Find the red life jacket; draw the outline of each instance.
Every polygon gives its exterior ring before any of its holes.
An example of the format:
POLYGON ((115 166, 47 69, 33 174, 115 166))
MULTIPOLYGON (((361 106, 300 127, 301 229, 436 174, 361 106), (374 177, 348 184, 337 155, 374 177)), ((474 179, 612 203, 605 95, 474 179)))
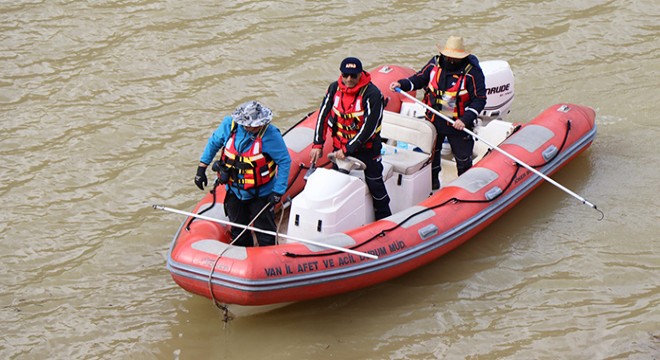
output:
POLYGON ((439 58, 431 71, 426 100, 427 105, 440 110, 440 112, 450 117, 457 119, 465 113, 465 104, 469 101, 470 97, 466 87, 466 75, 473 66, 468 63, 464 70, 457 75, 450 75, 457 78, 455 85, 448 89, 442 90, 439 89, 441 85, 439 83, 441 79, 442 69, 439 65, 439 58))
MULTIPOLYGON (((363 75, 363 79, 367 82, 356 92, 346 91, 342 91, 341 85, 335 93, 332 111, 332 115, 335 120, 333 125, 333 146, 338 149, 345 149, 346 144, 358 134, 365 122, 363 103, 363 96, 369 84, 370 79, 363 75)), ((380 131, 380 125, 372 137, 362 146, 366 148, 373 148, 373 140, 380 131)))
POLYGON ((250 148, 246 151, 241 153, 235 148, 236 132, 236 124, 232 122, 231 136, 225 145, 221 157, 221 161, 229 168, 230 178, 228 183, 237 185, 246 190, 260 186, 269 182, 274 178, 276 170, 275 162, 268 155, 263 153, 263 142, 262 138, 268 125, 264 126, 258 133, 250 148))

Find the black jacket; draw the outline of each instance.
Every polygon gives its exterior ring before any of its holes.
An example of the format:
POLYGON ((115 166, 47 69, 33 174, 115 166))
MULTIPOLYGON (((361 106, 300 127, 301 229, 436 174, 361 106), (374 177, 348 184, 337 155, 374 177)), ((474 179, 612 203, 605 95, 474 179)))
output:
MULTIPOLYGON (((368 150, 379 152, 381 147, 381 140, 379 130, 382 121, 383 111, 383 100, 382 93, 373 83, 369 82, 363 96, 362 107, 364 110, 364 123, 358 134, 347 143, 345 152, 347 156, 363 149, 363 145, 372 140, 374 145, 368 150)), ((337 80, 329 85, 325 96, 321 104, 314 137, 314 145, 321 145, 325 142, 325 138, 328 126, 334 131, 336 118, 332 110, 335 94, 339 86, 337 80)))
MULTIPOLYGON (((463 73, 468 64, 473 65, 466 74, 466 88, 471 98, 464 104, 465 111, 460 120, 465 124, 468 129, 472 129, 475 121, 478 115, 484 108, 486 104, 486 91, 485 80, 483 72, 479 65, 478 59, 473 55, 466 57, 457 71, 450 71, 446 70, 445 61, 445 57, 441 55, 432 57, 420 71, 405 79, 398 80, 403 91, 410 91, 420 89, 426 89, 429 83, 432 69, 439 61, 444 73, 446 71, 447 75, 451 75, 463 73)), ((442 133, 457 134, 462 132, 455 129, 445 121, 440 121, 439 128, 442 133)), ((441 90, 452 87, 452 76, 444 76, 445 80, 443 84, 439 84, 441 90)), ((427 117, 432 118, 433 114, 427 111, 427 117)))

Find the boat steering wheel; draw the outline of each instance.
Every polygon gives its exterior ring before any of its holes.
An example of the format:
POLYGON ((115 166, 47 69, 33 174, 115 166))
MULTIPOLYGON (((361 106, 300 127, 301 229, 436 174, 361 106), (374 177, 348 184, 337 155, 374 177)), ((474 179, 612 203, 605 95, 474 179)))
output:
POLYGON ((333 163, 338 166, 338 171, 347 174, 351 172, 349 171, 356 170, 362 170, 366 169, 366 164, 360 160, 356 158, 351 156, 346 156, 344 160, 337 159, 334 153, 330 153, 327 157, 333 163))

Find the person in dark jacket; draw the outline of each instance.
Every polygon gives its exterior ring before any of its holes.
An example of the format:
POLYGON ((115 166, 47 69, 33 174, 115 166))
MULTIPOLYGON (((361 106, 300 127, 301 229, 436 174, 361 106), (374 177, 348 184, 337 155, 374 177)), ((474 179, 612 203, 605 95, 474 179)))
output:
POLYGON ((371 193, 376 221, 392 214, 389 205, 390 200, 382 176, 383 166, 381 162, 381 143, 380 130, 383 113, 383 97, 380 91, 371 81, 371 76, 368 72, 364 71, 360 60, 354 57, 348 57, 341 62, 340 68, 341 74, 337 81, 332 82, 329 86, 320 107, 316 125, 313 146, 310 156, 311 162, 315 163, 321 158, 327 131, 331 131, 334 153, 337 159, 343 160, 347 156, 355 157, 365 163, 365 182, 371 193))
MULTIPOLYGON (((230 116, 226 116, 209 139, 200 160, 194 182, 202 191, 207 183, 206 170, 218 151, 222 150, 218 161, 212 166, 213 171, 218 172, 218 182, 225 185, 226 191, 224 203, 225 211, 231 222, 247 226, 254 218, 254 226, 263 230, 276 231, 274 207, 281 199, 287 188, 291 160, 288 149, 278 128, 271 124, 273 111, 256 101, 249 101, 239 106, 230 116), (261 212, 270 203, 270 208, 261 212)), ((236 245, 245 246, 253 246, 252 234, 239 227, 231 227, 231 233, 236 245)), ((275 245, 275 236, 256 231, 257 242, 260 246, 275 245)))
POLYGON ((441 158, 440 154, 445 137, 450 145, 456 161, 458 175, 462 174, 472 166, 472 154, 475 140, 462 129, 473 129, 477 117, 486 105, 486 93, 485 80, 477 58, 466 51, 461 37, 450 36, 443 49, 439 47, 440 54, 435 56, 418 72, 410 77, 393 82, 390 86, 391 91, 399 88, 403 91, 410 91, 423 88, 425 91, 424 102, 431 107, 455 121, 453 125, 430 111, 426 111, 426 119, 434 124, 438 134, 433 156, 432 171, 432 186, 434 190, 440 188, 439 174, 441 170, 441 158))

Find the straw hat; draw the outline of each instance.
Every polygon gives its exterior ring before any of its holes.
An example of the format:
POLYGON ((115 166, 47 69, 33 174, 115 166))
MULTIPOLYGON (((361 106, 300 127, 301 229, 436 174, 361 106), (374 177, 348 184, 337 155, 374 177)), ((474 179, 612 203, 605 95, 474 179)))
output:
POLYGON ((436 45, 441 54, 447 57, 461 59, 466 57, 471 54, 466 51, 464 45, 462 37, 450 36, 445 45, 443 49, 438 45, 436 45))

